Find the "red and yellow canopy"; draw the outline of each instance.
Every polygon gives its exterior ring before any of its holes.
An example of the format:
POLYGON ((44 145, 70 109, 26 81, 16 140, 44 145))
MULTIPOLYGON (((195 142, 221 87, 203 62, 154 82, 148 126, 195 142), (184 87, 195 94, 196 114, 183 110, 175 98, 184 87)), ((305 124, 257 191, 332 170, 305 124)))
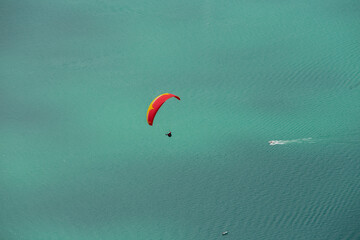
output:
POLYGON ((151 103, 147 111, 147 116, 146 116, 148 124, 151 126, 153 125, 153 121, 155 117, 157 112, 162 105, 169 99, 173 97, 177 98, 179 100, 181 99, 177 96, 173 94, 168 93, 164 93, 155 98, 151 103))

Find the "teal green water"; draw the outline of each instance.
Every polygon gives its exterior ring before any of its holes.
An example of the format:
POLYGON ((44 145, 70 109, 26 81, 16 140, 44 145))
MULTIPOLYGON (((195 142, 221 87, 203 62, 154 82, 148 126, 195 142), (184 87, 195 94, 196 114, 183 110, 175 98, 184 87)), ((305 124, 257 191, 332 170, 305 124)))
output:
POLYGON ((351 0, 259 1, 221 1, 203 0, 181 1, 112 1, 108 0, 36 1, 5 1, 0 4, 0 207, 0 238, 6 240, 93 239, 116 240, 260 239, 360 239, 360 28, 360 2, 351 0), (159 111, 153 127, 147 125, 145 118, 148 105, 158 94, 168 92, 181 96, 181 102, 171 98, 159 111), (168 129, 174 133, 171 139, 163 135, 168 129), (269 146, 269 140, 278 140, 280 144, 269 146), (220 236, 224 230, 230 231, 227 236, 220 236))

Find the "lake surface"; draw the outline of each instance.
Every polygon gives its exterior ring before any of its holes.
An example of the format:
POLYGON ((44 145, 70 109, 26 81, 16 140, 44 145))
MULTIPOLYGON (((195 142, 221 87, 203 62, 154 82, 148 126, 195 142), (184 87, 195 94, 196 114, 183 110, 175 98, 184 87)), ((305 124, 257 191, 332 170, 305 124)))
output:
POLYGON ((351 0, 257 1, 168 0, 152 1, 69 0, 59 1, 5 1, 0 4, 0 206, 0 238, 6 240, 83 240, 116 240, 266 239, 286 240, 291 239, 360 239, 360 14, 360 2, 351 0), (178 95, 182 100, 171 99, 160 109, 151 128, 145 118, 148 106, 155 97, 166 92, 178 95), (163 135, 170 130, 174 133, 172 139, 163 135), (230 231, 227 236, 220 235, 224 231, 230 231))

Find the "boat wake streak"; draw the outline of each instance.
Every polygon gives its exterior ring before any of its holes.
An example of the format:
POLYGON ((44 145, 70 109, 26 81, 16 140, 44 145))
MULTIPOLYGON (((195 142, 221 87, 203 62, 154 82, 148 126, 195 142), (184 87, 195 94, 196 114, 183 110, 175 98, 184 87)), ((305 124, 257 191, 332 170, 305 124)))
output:
POLYGON ((305 138, 289 140, 272 140, 268 142, 270 146, 271 145, 278 145, 293 144, 298 143, 296 144, 305 143, 315 143, 315 142, 311 137, 309 138, 305 138))

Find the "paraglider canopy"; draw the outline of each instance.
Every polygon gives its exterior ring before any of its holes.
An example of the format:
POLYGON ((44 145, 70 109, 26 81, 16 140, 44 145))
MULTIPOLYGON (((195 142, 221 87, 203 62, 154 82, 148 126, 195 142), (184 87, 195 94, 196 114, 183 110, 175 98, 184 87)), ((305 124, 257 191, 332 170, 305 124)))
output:
POLYGON ((146 116, 148 124, 151 126, 153 125, 154 117, 155 119, 156 114, 161 106, 169 99, 173 97, 177 98, 179 100, 181 99, 177 96, 173 94, 168 93, 164 93, 155 98, 151 103, 147 111, 147 116, 146 116))

